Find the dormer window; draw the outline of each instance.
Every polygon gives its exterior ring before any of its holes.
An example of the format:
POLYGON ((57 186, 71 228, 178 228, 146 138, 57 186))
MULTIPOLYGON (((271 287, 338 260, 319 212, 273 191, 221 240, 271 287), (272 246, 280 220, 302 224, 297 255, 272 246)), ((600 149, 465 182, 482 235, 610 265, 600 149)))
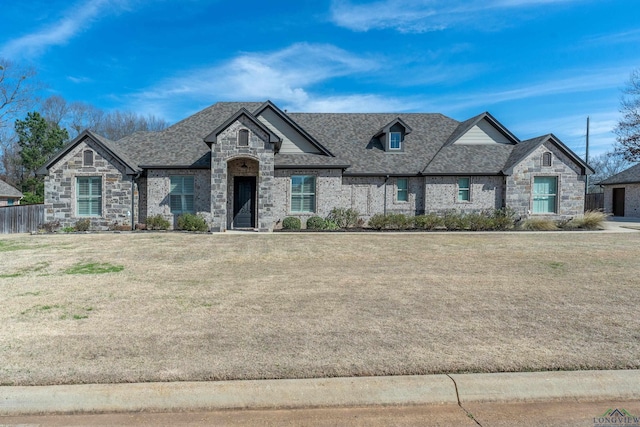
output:
POLYGON ((389 135, 389 149, 392 150, 401 150, 402 137, 402 133, 400 132, 390 132, 389 135))

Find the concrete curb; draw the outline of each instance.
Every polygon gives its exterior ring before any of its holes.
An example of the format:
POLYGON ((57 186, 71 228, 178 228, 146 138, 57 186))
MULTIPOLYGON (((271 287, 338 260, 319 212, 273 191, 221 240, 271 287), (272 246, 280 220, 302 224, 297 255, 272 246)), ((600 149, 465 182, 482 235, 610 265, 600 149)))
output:
POLYGON ((107 413, 149 411, 156 412, 234 409, 271 409, 323 407, 345 407, 394 405, 457 404, 459 395, 460 403, 554 401, 570 399, 596 400, 632 399, 640 396, 640 370, 598 371, 468 374, 414 376, 337 378, 319 379, 156 383, 75 385, 62 386, 0 387, 0 415, 6 416, 73 413, 107 413))

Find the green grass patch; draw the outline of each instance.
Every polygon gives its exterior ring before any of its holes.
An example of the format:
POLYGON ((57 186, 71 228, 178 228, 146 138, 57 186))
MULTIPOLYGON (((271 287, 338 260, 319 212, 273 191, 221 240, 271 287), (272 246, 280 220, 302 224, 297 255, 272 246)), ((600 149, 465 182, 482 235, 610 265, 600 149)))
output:
POLYGON ((12 278, 21 276, 24 273, 17 272, 16 273, 2 274, 0 274, 0 278, 12 278))
POLYGON ((119 272, 124 270, 124 266, 119 265, 115 265, 108 263, 80 263, 71 267, 64 271, 67 274, 101 274, 119 272))
POLYGON ((0 241, 0 252, 7 252, 27 249, 29 248, 25 245, 20 244, 15 242, 5 241, 0 241))

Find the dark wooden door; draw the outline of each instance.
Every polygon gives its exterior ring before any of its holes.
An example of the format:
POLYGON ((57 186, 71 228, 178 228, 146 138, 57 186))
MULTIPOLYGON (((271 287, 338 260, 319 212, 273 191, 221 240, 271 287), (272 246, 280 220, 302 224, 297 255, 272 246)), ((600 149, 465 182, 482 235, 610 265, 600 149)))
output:
POLYGON ((234 228, 255 228, 255 199, 256 177, 234 177, 234 217, 233 224, 234 228))
POLYGON ((613 188, 613 216, 624 216, 625 204, 625 188, 613 188))

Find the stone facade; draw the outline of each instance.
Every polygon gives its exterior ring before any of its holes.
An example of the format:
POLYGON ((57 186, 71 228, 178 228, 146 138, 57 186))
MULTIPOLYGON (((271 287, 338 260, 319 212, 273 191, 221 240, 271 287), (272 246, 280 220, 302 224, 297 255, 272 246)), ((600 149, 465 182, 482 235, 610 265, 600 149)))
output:
POLYGON ((222 231, 232 228, 232 208, 228 201, 234 201, 229 192, 229 188, 233 188, 233 177, 238 171, 236 160, 247 162, 247 166, 252 165, 256 178, 257 203, 255 207, 257 216, 257 228, 262 231, 268 231, 273 229, 273 221, 274 196, 272 188, 274 184, 274 149, 273 144, 269 142, 269 135, 265 132, 251 120, 243 115, 224 129, 216 138, 216 142, 211 145, 212 154, 210 183, 211 211, 211 219, 210 223, 213 230, 222 231), (238 134, 239 130, 249 130, 248 146, 238 146, 238 134))
POLYGON ((535 214, 555 218, 567 218, 582 215, 584 211, 585 177, 581 173, 580 167, 553 144, 547 141, 536 149, 526 158, 514 167, 512 175, 506 177, 506 205, 514 210, 521 216, 525 217, 533 215, 533 182, 535 176, 557 176, 557 208, 555 214, 535 214), (551 166, 543 166, 542 157, 545 152, 553 153, 551 166))
POLYGON ((145 222, 147 217, 160 215, 167 219, 174 228, 177 222, 177 216, 171 212, 170 201, 171 176, 194 176, 194 209, 196 214, 200 214, 210 221, 210 209, 211 209, 209 169, 151 169, 147 171, 146 176, 139 179, 140 197, 140 221, 145 222))
POLYGON ((132 177, 125 174, 125 167, 116 159, 89 138, 85 138, 63 157, 49 170, 49 174, 45 178, 45 217, 47 222, 59 220, 62 227, 73 226, 79 220, 88 218, 91 222, 91 229, 107 229, 115 225, 131 225, 133 220, 132 215, 136 207, 132 205, 133 195, 132 177), (79 216, 77 206, 77 177, 100 177, 102 186, 101 207, 101 216, 79 216), (85 165, 83 155, 86 150, 93 152, 93 165, 85 165))
POLYGON ((627 184, 622 184, 608 185, 604 186, 604 211, 609 214, 613 214, 613 188, 625 188, 624 207, 624 217, 640 217, 640 183, 629 183, 627 184))

